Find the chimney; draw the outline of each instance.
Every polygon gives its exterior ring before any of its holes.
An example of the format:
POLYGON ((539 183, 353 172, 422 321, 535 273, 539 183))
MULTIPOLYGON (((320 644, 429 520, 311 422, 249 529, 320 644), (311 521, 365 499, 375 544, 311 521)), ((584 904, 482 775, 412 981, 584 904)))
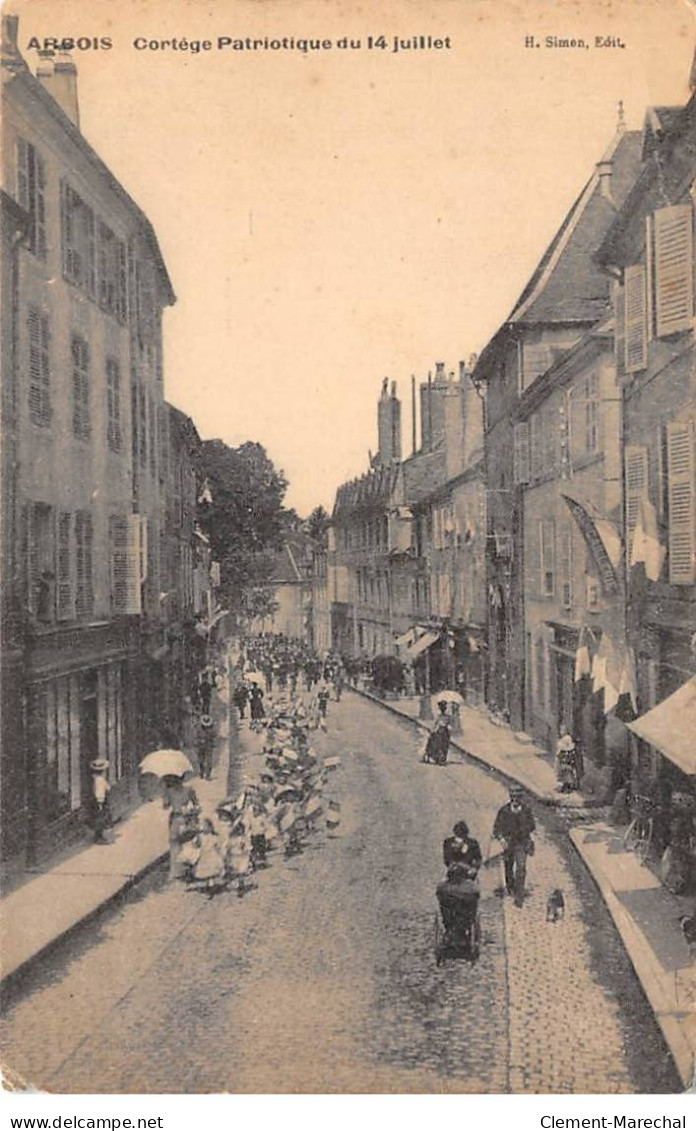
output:
POLYGON ((447 377, 444 362, 436 362, 435 378, 433 382, 429 374, 427 385, 421 384, 421 405, 422 443, 423 451, 431 451, 443 446, 445 439, 445 418, 444 397, 447 390, 451 388, 452 384, 447 377))
POLYGON ((411 403, 412 425, 412 455, 415 455, 417 448, 417 420, 416 397, 416 380, 415 375, 412 375, 411 380, 411 403))
POLYGON ((444 393, 442 401, 445 449, 445 457, 446 479, 451 479, 464 470, 464 439, 465 433, 464 400, 462 387, 454 381, 444 393))
POLYGON ((37 67, 36 75, 42 84, 72 122, 79 130, 79 112, 77 92, 77 70, 71 56, 66 52, 55 53, 51 50, 41 50, 39 53, 40 61, 37 67))
POLYGON ((431 449, 431 404, 432 376, 429 371, 427 383, 421 383, 420 390, 420 408, 421 430, 421 448, 423 452, 429 452, 431 449))
POLYGON ((26 65, 20 53, 18 46, 18 34, 19 16, 6 14, 2 16, 1 58, 3 67, 11 71, 27 70, 26 65))
POLYGON ((377 462, 381 465, 387 465, 401 459, 401 405, 396 393, 396 383, 392 382, 390 393, 388 387, 388 379, 384 378, 381 394, 378 404, 378 449, 377 462))
POLYGON ((477 360, 476 355, 471 355, 468 362, 460 361, 460 379, 463 401, 464 424, 463 461, 465 469, 483 455, 484 403, 475 386, 471 376, 477 360))
POLYGON ((613 205, 614 202, 611 191, 611 180, 613 163, 609 160, 602 160, 596 165, 601 195, 613 205))

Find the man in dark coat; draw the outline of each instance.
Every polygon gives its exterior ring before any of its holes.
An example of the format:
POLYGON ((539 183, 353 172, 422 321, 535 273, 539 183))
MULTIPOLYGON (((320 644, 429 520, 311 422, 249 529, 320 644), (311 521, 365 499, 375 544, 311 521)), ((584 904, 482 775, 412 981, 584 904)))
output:
POLYGON ((505 878, 505 886, 508 894, 514 895, 516 906, 521 907, 524 899, 527 859, 533 850, 531 835, 535 828, 535 821, 530 808, 522 799, 522 788, 514 785, 510 787, 510 800, 497 813, 493 829, 493 837, 504 842, 503 858, 505 878))

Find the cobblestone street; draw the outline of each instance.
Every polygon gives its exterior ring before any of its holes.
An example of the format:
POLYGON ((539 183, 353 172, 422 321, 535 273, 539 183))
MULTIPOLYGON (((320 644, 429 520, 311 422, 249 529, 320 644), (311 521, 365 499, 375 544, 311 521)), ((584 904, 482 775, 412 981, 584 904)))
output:
MULTIPOLYGON (((332 778, 333 794, 341 804, 341 825, 334 835, 320 831, 303 854, 289 861, 276 856, 245 899, 225 893, 210 901, 167 883, 161 870, 148 876, 121 906, 84 929, 35 969, 30 987, 6 1009, 2 1061, 24 1085, 56 1092, 667 1092, 679 1089, 658 1029, 598 895, 574 856, 556 814, 537 810, 536 854, 530 862, 527 900, 521 909, 500 897, 500 863, 482 869, 483 946, 479 963, 434 962, 435 885, 442 876, 441 842, 455 820, 465 817, 486 854, 494 813, 507 796, 503 787, 475 765, 426 766, 418 761, 415 730, 352 694, 330 708, 328 732, 315 739, 322 752, 341 754, 342 766, 332 778), (552 888, 563 887, 568 905, 563 921, 545 922, 546 897, 552 888)), ((242 728, 242 766, 251 777, 260 769, 259 740, 242 728)))

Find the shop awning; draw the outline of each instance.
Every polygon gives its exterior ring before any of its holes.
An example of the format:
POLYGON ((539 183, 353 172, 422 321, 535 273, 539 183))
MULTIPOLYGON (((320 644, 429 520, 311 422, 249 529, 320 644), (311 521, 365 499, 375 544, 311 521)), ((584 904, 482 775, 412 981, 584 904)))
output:
POLYGON ((407 654, 410 659, 414 659, 435 643, 439 638, 439 634, 429 631, 417 639, 407 650, 407 654))
POLYGON ((693 677, 673 694, 636 720, 627 724, 628 728, 639 737, 649 743, 687 775, 696 775, 696 677, 693 677))
POLYGON ((395 638, 395 644, 399 647, 409 647, 413 642, 417 632, 416 627, 412 627, 404 633, 395 638))

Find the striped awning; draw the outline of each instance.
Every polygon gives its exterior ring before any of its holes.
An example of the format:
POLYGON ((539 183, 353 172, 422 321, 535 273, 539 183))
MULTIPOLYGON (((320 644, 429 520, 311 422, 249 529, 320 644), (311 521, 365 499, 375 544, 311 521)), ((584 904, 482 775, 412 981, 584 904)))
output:
POLYGON ((429 631, 420 637, 407 649, 407 653, 410 659, 414 659, 434 644, 439 638, 439 634, 429 631))

